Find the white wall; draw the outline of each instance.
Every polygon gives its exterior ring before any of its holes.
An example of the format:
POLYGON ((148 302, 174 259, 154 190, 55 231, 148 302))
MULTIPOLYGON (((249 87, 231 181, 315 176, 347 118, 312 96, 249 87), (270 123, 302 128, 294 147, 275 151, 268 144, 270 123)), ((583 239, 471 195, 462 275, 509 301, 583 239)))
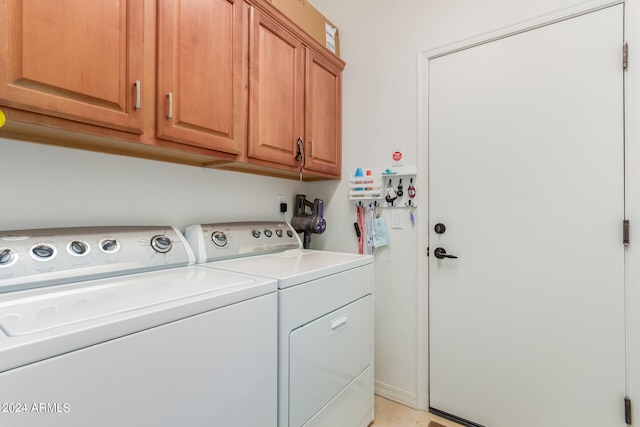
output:
MULTIPOLYGON (((341 55, 347 64, 344 74, 343 107, 344 176, 348 176, 356 167, 385 169, 388 165, 391 148, 400 145, 405 147, 410 162, 418 164, 419 182, 426 182, 427 167, 416 158, 424 148, 418 148, 417 87, 417 54, 427 51, 557 10, 589 2, 572 0, 405 0, 398 2, 373 2, 366 0, 312 0, 313 4, 339 27, 341 55)), ((426 267, 425 254, 426 236, 415 235, 420 230, 426 232, 426 227, 408 227, 402 230, 392 230, 390 248, 381 250, 376 259, 376 386, 378 392, 408 405, 424 408, 426 404, 426 379, 425 330, 426 314, 416 311, 417 298, 426 298, 426 278, 426 267)), ((347 199, 347 182, 312 184, 317 197, 323 197, 334 213, 341 215, 333 219, 322 241, 327 249, 353 250, 355 243, 352 227, 356 210, 347 199)), ((637 73, 633 69, 640 54, 636 0, 628 0, 627 15, 634 17, 627 29, 630 46, 630 69, 628 73, 629 117, 639 117, 639 85, 631 81, 637 73)), ((640 359, 640 329, 634 326, 640 324, 640 282, 640 269, 629 268, 630 358, 640 359)), ((636 124, 627 129, 630 171, 629 194, 629 216, 634 224, 633 214, 640 211, 640 190, 640 173, 634 173, 633 164, 640 164, 640 133, 636 124)), ((630 394, 634 396, 635 384, 640 385, 640 371, 630 363, 630 394)), ((640 255, 631 245, 629 253, 629 265, 640 266, 640 255)), ((417 221, 426 221, 428 213, 424 202, 417 210, 417 221)), ((640 246, 640 226, 632 227, 632 238, 640 246)), ((416 187, 422 196, 426 199, 425 188, 416 187)))
POLYGON ((15 141, 0 138, 0 173, 2 184, 0 194, 0 230, 90 225, 174 225, 182 229, 189 225, 208 222, 264 219, 269 220, 281 220, 277 204, 277 194, 285 194, 289 202, 288 220, 292 211, 295 194, 304 191, 304 185, 297 181, 264 177, 240 173, 207 169, 15 141))

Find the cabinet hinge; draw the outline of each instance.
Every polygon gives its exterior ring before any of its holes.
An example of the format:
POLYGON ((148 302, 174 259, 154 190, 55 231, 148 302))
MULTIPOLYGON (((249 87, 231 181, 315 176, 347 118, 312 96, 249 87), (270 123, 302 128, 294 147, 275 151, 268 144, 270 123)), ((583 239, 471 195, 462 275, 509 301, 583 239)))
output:
POLYGON ((624 402, 625 422, 628 426, 632 424, 631 405, 631 400, 627 397, 625 397, 624 402))
POLYGON ((626 70, 628 66, 628 43, 625 42, 623 45, 623 61, 622 66, 623 64, 623 69, 626 70))
POLYGON ((623 220, 623 244, 625 245, 629 245, 630 235, 630 225, 629 220, 623 220))

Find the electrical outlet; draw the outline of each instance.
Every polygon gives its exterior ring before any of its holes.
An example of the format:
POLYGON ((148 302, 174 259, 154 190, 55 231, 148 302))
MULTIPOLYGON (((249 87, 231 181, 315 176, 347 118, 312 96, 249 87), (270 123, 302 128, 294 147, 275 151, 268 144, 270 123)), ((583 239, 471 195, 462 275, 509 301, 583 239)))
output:
POLYGON ((281 212, 281 205, 282 203, 287 204, 286 197, 284 194, 278 194, 277 197, 277 212, 281 212))

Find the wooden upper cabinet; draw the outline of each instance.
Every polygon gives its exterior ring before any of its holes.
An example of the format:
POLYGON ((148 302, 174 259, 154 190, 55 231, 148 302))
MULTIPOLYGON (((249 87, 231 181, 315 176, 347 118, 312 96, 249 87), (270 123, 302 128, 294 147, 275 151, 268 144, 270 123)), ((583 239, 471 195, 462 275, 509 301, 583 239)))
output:
MULTIPOLYGON (((252 8, 250 17, 250 73, 248 157, 278 165, 297 167, 302 165, 296 161, 299 140, 304 141, 304 62, 305 48, 301 41, 256 9, 252 8)), ((305 149, 301 143, 300 152, 305 149)))
POLYGON ((143 3, 138 0, 89 1, 85 0, 0 0, 0 57, 4 58, 0 70, 0 103, 20 109, 136 133, 142 133, 142 111, 136 107, 142 87, 143 35, 143 3))
POLYGON ((96 150, 295 178, 300 169, 313 178, 339 178, 341 170, 341 91, 343 62, 295 24, 267 0, 0 0, 0 105, 6 111, 7 123, 0 132, 3 136, 96 150))
POLYGON ((244 14, 242 0, 159 0, 158 5, 158 62, 157 137, 229 153, 241 153, 246 143, 246 110, 243 93, 246 89, 243 55, 244 14))
POLYGON ((321 56, 309 49, 307 53, 305 112, 305 141, 307 145, 305 167, 309 171, 315 171, 340 176, 341 170, 341 130, 342 101, 341 97, 342 89, 342 69, 331 63, 321 56))
POLYGON ((252 8, 250 29, 250 73, 248 158, 275 165, 283 165, 288 168, 303 168, 307 173, 339 177, 341 172, 341 115, 342 65, 335 64, 305 45, 300 39, 257 10, 252 8))

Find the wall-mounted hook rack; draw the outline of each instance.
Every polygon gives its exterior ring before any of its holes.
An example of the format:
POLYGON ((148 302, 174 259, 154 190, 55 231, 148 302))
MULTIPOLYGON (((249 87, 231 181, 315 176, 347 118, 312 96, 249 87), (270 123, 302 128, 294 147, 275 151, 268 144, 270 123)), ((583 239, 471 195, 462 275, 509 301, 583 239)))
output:
POLYGON ((400 208, 417 208, 417 202, 415 185, 416 171, 416 166, 402 166, 385 169, 377 175, 372 174, 362 175, 352 175, 349 179, 349 198, 352 200, 360 200, 364 201, 369 200, 382 200, 377 206, 383 208, 387 207, 400 208), (390 197, 388 198, 387 188, 390 183, 393 191, 390 197))

